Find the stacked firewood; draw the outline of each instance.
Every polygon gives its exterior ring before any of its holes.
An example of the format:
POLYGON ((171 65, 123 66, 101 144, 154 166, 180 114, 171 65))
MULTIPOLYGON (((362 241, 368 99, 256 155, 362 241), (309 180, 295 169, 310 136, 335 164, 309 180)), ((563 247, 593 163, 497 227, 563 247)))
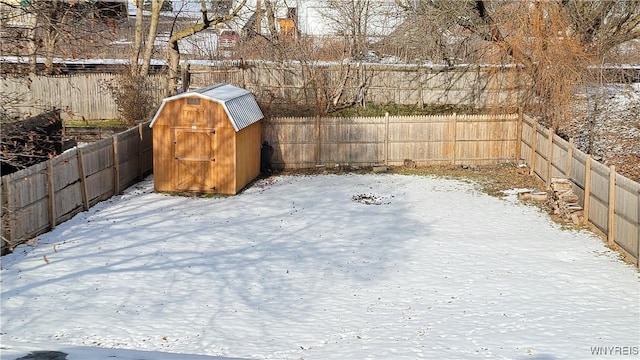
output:
POLYGON ((556 215, 563 221, 572 223, 575 225, 582 225, 584 222, 584 213, 583 209, 579 204, 579 198, 573 191, 571 182, 567 179, 553 178, 551 182, 551 189, 552 193, 548 201, 549 204, 553 211, 554 215, 556 215))

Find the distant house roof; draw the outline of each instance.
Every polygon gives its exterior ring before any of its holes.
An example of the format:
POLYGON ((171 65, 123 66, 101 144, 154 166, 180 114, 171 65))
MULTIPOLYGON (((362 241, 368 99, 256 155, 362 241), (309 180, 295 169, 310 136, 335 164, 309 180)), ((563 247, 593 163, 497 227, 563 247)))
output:
POLYGON ((162 103, 151 122, 149 127, 152 127, 158 118, 167 102, 183 98, 195 96, 216 102, 222 105, 230 120, 236 132, 237 132, 262 119, 264 116, 255 99, 251 92, 245 89, 228 84, 217 84, 205 87, 186 92, 170 97, 163 99, 162 103))

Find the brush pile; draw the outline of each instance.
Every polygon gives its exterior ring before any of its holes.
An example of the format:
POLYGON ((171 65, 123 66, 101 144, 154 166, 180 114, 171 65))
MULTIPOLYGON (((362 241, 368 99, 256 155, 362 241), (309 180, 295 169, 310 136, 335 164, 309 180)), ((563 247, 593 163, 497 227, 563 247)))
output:
POLYGON ((59 110, 54 110, 23 120, 9 121, 0 123, 0 159, 2 175, 6 175, 47 160, 61 153, 65 150, 75 145, 75 141, 63 139, 63 125, 59 110))

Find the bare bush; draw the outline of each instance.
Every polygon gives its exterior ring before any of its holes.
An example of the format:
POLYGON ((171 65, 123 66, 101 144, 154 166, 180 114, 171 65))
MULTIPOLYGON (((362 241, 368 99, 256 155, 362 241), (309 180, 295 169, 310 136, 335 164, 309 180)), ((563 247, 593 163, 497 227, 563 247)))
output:
POLYGON ((128 125, 132 125, 146 121, 152 117, 157 107, 155 89, 158 85, 153 83, 149 77, 145 75, 126 73, 110 82, 103 84, 111 93, 119 111, 123 119, 128 125))

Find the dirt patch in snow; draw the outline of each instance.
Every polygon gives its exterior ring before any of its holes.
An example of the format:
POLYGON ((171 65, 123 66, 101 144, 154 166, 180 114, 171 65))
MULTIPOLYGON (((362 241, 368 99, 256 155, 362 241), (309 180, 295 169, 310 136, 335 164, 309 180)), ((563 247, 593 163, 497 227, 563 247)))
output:
POLYGON ((390 204, 390 201, 384 197, 378 195, 372 194, 360 194, 352 196, 352 201, 363 204, 368 205, 377 205, 390 204))
MULTIPOLYGON (((440 165, 411 167, 399 166, 390 166, 387 172, 396 174, 430 176, 434 176, 468 182, 473 182, 478 184, 484 192, 494 196, 504 196, 504 191, 515 188, 545 189, 545 184, 535 177, 528 175, 528 168, 520 168, 513 163, 505 163, 496 165, 478 166, 440 165)), ((322 168, 290 169, 278 172, 278 174, 291 175, 343 174, 348 173, 371 173, 372 167, 347 167, 323 167, 322 168)), ((363 199, 371 194, 355 195, 363 199)))

